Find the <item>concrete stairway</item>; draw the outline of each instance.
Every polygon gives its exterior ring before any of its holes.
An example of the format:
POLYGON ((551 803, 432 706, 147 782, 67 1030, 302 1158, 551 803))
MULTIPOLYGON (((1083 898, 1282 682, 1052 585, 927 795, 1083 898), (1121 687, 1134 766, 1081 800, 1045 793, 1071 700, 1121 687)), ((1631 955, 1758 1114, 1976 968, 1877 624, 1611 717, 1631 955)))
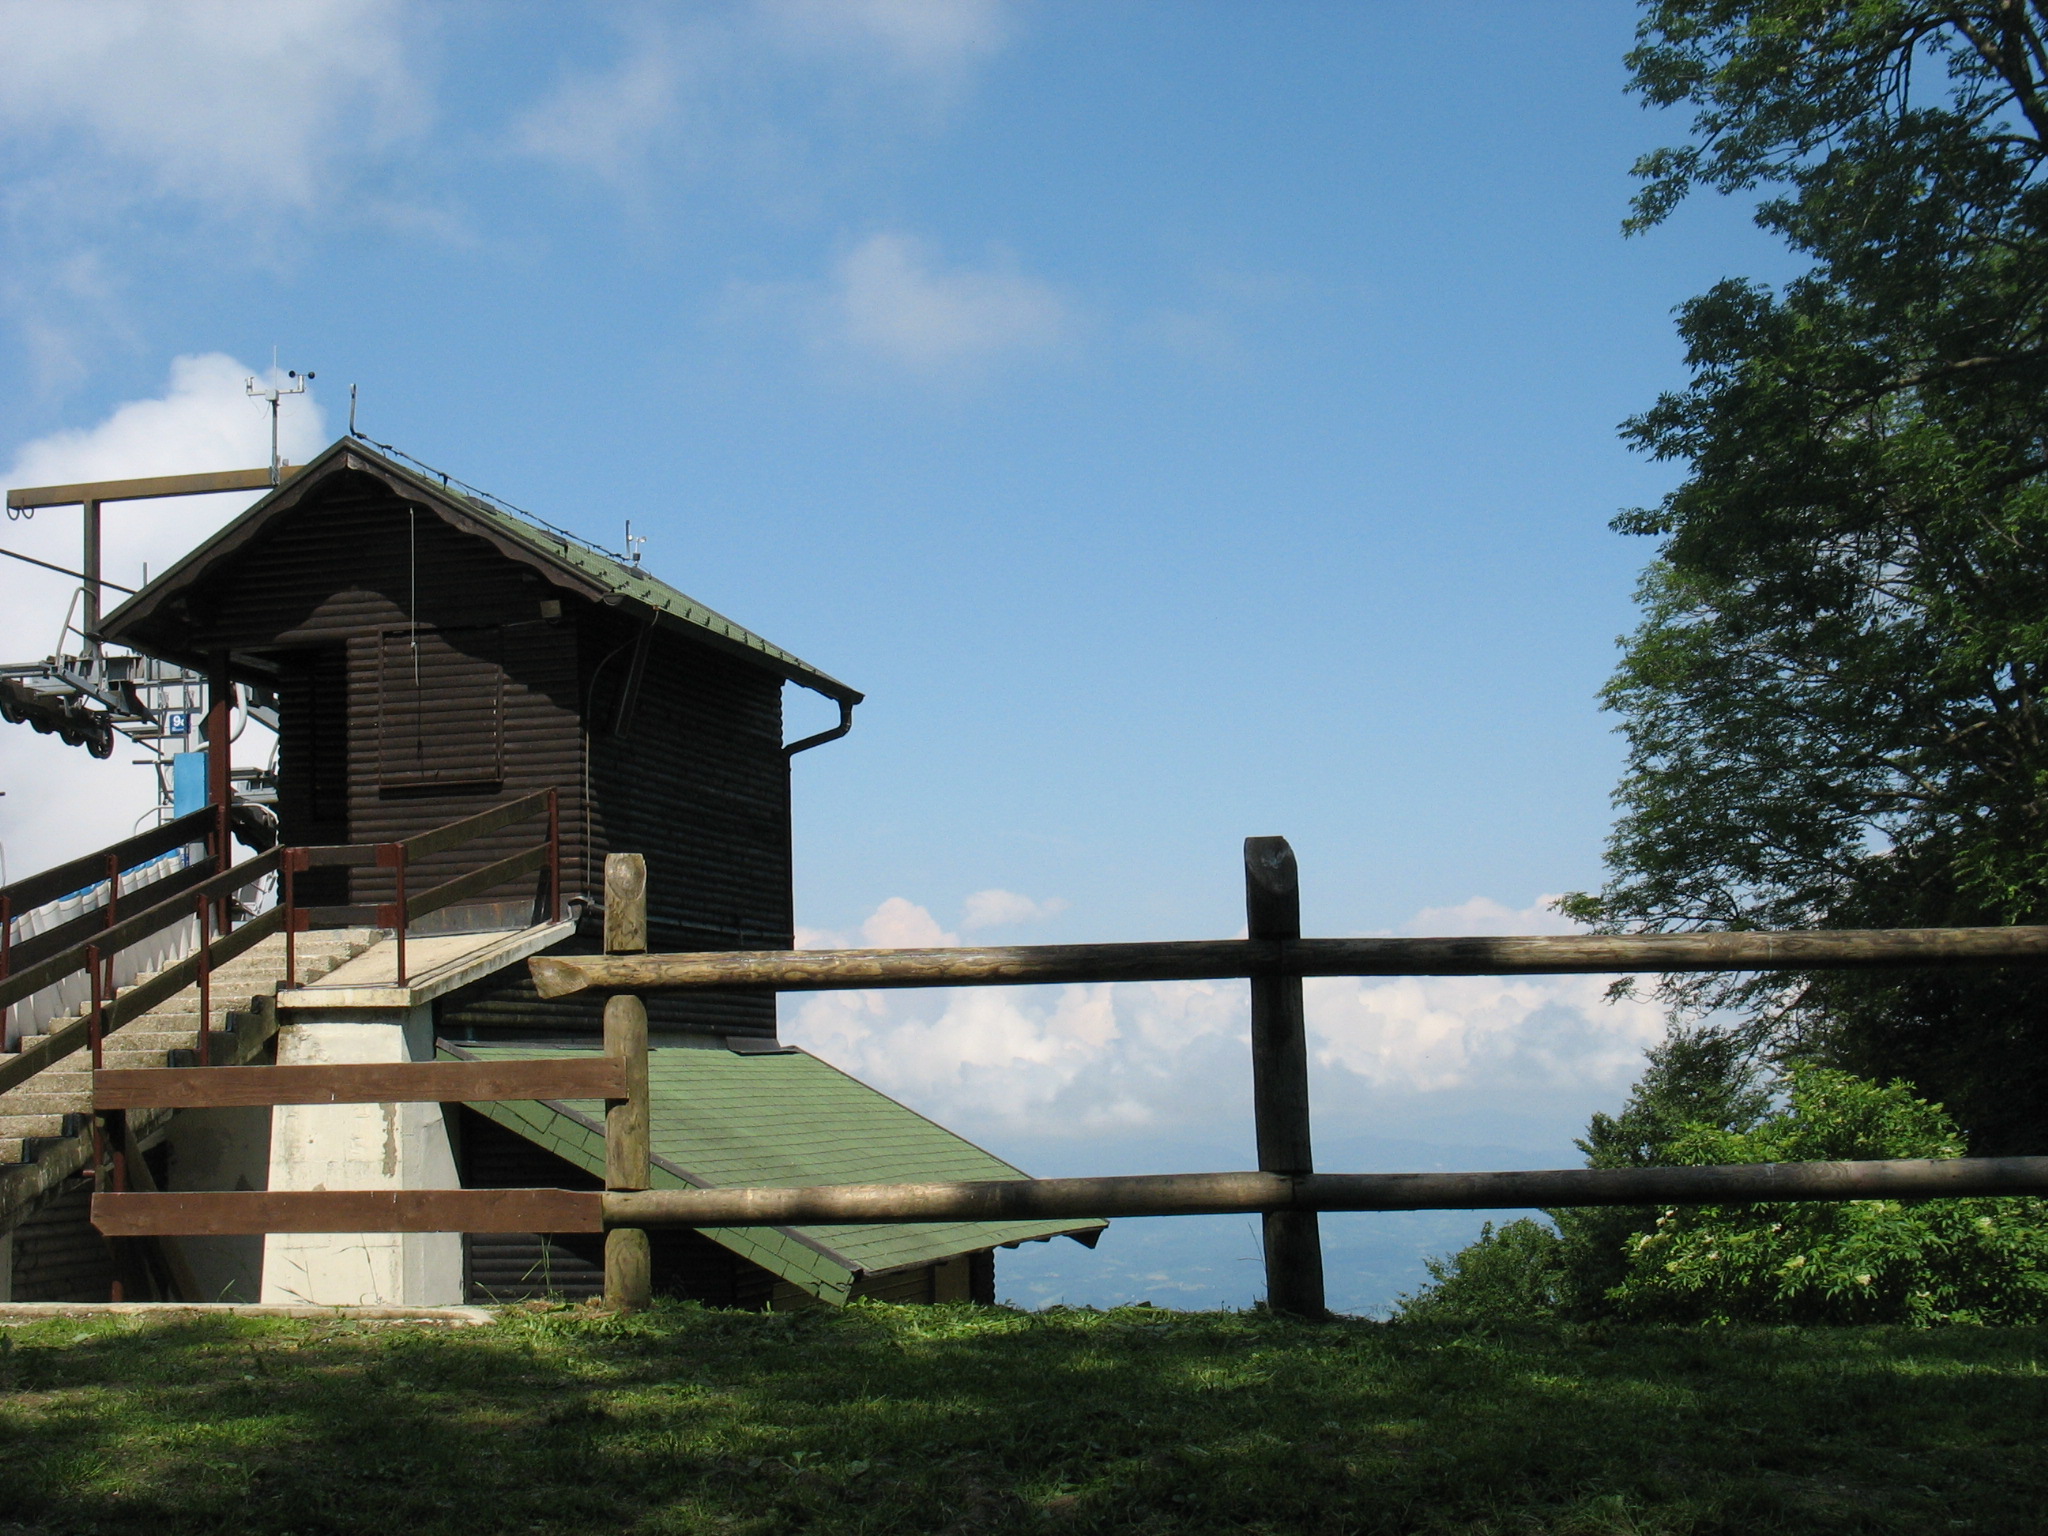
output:
MULTIPOLYGON (((90 1051, 79 1049, 0 1096, 0 1233, 28 1214, 57 1183, 90 1165, 92 1100, 90 1051)), ((274 997, 285 977, 284 937, 277 934, 212 973, 209 987, 211 1056, 215 1066, 249 1063, 275 1031, 274 997)), ((108 1067, 156 1067, 198 1064, 199 999, 196 987, 184 990, 105 1037, 101 1058, 108 1067)), ((299 984, 319 979, 371 947, 383 935, 372 929, 303 932, 296 943, 299 984)), ((73 1022, 76 1016, 50 1021, 46 1033, 73 1022)))

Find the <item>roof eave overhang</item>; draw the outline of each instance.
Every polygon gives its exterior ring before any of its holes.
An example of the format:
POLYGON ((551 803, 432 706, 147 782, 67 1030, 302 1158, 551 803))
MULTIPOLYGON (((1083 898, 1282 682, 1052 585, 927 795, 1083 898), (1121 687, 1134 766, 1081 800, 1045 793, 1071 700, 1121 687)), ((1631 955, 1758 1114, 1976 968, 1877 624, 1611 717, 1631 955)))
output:
POLYGON ((106 616, 98 629, 100 638, 190 666, 204 666, 206 658, 149 631, 167 603, 203 579, 213 567, 253 541, 271 522, 303 501, 319 482, 336 472, 358 471, 382 481, 395 495, 424 506, 454 528, 483 540, 508 559, 528 566, 558 588, 644 622, 650 622, 837 701, 857 706, 865 696, 828 675, 788 664, 659 607, 615 591, 544 547, 547 536, 538 528, 532 541, 512 534, 493 519, 479 514, 462 496, 343 438, 314 458, 288 482, 276 488, 106 616))

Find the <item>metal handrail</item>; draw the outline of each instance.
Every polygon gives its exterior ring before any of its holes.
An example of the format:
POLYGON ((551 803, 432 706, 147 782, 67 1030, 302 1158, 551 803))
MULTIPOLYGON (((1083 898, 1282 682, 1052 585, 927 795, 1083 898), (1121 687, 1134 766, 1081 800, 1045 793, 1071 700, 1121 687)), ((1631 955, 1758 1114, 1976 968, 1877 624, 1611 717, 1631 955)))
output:
POLYGON ((283 850, 281 905, 285 912, 286 986, 296 986, 296 934, 314 927, 362 922, 392 930, 396 948, 394 981, 402 987, 407 981, 406 931, 414 920, 530 873, 546 870, 551 921, 559 921, 562 909, 559 790, 552 787, 407 839, 375 844, 310 845, 283 850), (409 891, 408 878, 413 859, 453 851, 485 836, 544 814, 548 825, 544 840, 419 893, 409 891), (391 902, 307 908, 297 902, 296 876, 313 868, 385 868, 392 872, 394 892, 391 902))
MULTIPOLYGON (((55 955, 72 951, 84 943, 86 935, 113 925, 119 900, 121 875, 191 842, 208 840, 220 827, 212 811, 203 809, 0 887, 0 984, 9 980, 24 965, 37 965, 55 955), (107 900, 55 928, 16 942, 15 923, 35 910, 102 883, 107 883, 107 900)), ((155 893, 162 901, 192 882, 186 871, 170 878, 183 883, 155 893)), ((12 999, 0 1000, 0 1031, 4 1031, 12 999)))

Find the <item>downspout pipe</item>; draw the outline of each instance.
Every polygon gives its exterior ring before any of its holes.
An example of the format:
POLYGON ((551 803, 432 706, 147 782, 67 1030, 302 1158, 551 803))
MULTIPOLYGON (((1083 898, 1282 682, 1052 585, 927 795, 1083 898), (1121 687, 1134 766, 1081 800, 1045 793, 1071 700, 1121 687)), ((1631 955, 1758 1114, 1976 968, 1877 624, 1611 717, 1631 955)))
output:
POLYGON ((783 749, 787 758, 800 753, 847 735, 852 727, 854 707, 854 701, 842 697, 837 699, 840 712, 840 721, 835 727, 786 745, 783 749))

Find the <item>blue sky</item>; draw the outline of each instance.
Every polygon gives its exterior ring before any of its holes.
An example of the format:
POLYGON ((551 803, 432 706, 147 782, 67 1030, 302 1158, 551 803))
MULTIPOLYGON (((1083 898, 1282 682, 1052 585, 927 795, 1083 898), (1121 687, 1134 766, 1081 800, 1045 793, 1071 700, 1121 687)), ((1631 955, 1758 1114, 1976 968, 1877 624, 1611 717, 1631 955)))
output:
MULTIPOLYGON (((1015 4, 989 0, 674 5, 88 4, 0 3, 0 450, 15 484, 257 463, 266 445, 240 378, 271 360, 320 375, 285 425, 298 457, 338 432, 355 382, 365 431, 611 545, 630 516, 660 574, 869 694, 852 737, 797 760, 798 916, 815 941, 1058 941, 1230 934, 1241 924, 1240 839, 1284 833, 1301 858, 1307 928, 1329 934, 1542 927, 1543 896, 1596 882, 1620 749, 1596 703, 1647 547, 1606 531, 1615 510, 1656 498, 1675 472, 1628 454, 1614 426, 1684 377, 1670 310, 1723 275, 1782 276, 1784 259, 1733 205, 1699 204, 1647 238, 1621 237, 1633 158, 1684 133, 1623 95, 1629 5, 1015 4)), ((1041 1173, 1249 1163, 1241 988, 788 999, 791 1034, 1041 1173)), ((1657 1021, 1568 981, 1330 984, 1312 1003, 1324 1167, 1564 1164, 1590 1110, 1616 1104, 1657 1021)), ((142 810, 142 773, 9 730, 0 741, 0 834, 17 869, 73 852, 65 836, 142 810)), ((1158 1277, 1159 1299, 1249 1300, 1254 1266, 1203 1261, 1201 1224, 1075 1257, 1051 1249, 1008 1261, 1019 1299, 1113 1299, 1158 1277)), ((1358 1218, 1332 1224, 1351 1303, 1371 1305, 1418 1276, 1416 1249, 1464 1227, 1358 1218)), ((118 512, 112 560, 165 560, 234 506, 118 512)), ((62 582, 0 572, 11 653, 41 654, 62 615, 62 582)), ((11 547, 69 552, 74 530, 54 513, 3 530, 11 547)), ((792 736, 830 711, 793 693, 792 736)))

